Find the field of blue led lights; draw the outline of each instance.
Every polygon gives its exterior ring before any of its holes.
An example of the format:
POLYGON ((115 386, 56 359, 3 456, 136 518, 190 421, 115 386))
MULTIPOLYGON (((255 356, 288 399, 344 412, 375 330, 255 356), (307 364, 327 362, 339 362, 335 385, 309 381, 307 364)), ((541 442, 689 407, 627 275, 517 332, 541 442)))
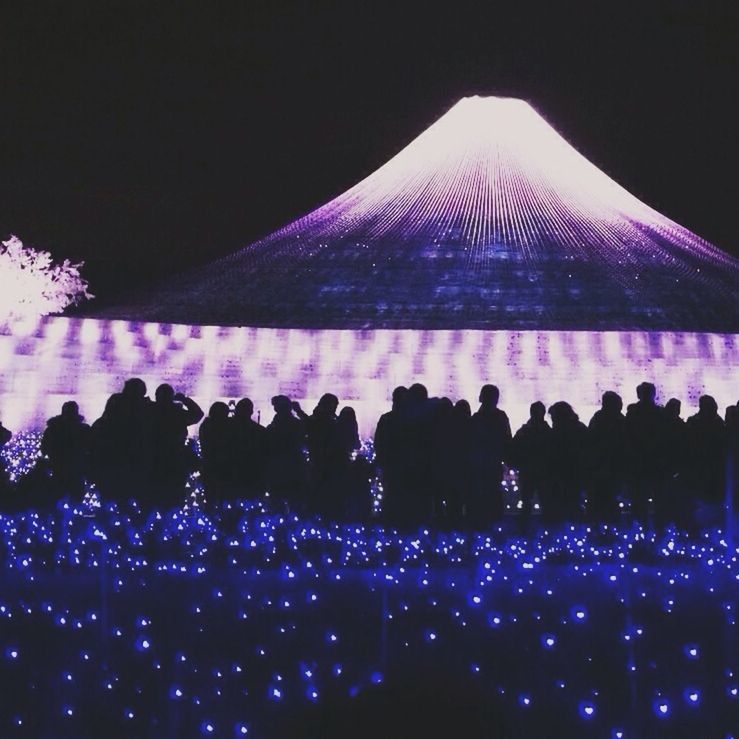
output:
POLYGON ((0 598, 0 735, 4 737, 197 737, 452 736, 549 737, 733 736, 739 707, 736 625, 737 549, 718 528, 692 538, 671 529, 656 533, 636 525, 547 527, 532 523, 525 533, 513 518, 484 533, 420 530, 402 533, 377 525, 338 525, 271 512, 257 502, 245 502, 215 510, 143 511, 133 504, 122 510, 60 504, 54 511, 7 514, 0 517, 3 586, 0 598))

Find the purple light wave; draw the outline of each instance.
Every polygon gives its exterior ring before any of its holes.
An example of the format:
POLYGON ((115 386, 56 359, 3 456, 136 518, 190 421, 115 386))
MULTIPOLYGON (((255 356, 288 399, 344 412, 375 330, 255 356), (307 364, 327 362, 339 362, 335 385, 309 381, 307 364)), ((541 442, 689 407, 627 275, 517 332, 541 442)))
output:
POLYGON ((39 428, 68 398, 78 399, 83 413, 92 420, 100 414, 108 395, 119 390, 127 376, 141 376, 152 391, 159 382, 169 382, 207 406, 215 400, 251 396, 264 424, 272 419, 270 397, 281 392, 301 401, 309 411, 323 392, 335 392, 343 403, 355 406, 363 435, 371 436, 379 415, 388 409, 393 386, 419 381, 427 385, 431 394, 476 400, 481 384, 494 381, 502 390, 501 403, 516 426, 528 417, 528 406, 534 399, 550 403, 562 399, 570 400, 582 418, 588 419, 599 405, 602 392, 614 388, 629 402, 638 383, 649 379, 657 384, 662 401, 674 395, 684 402, 684 414, 691 414, 701 393, 711 392, 722 408, 737 401, 737 368, 739 364, 739 335, 674 332, 437 331, 385 330, 370 331, 208 327, 63 318, 44 318, 0 330, 0 419, 12 430, 39 428))

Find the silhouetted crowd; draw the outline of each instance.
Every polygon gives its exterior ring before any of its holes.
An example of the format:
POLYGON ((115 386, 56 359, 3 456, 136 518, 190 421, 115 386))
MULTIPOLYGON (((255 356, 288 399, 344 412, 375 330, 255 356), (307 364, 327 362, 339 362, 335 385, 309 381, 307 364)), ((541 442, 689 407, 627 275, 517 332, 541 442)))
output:
POLYGON ((601 407, 586 426, 567 402, 557 401, 547 410, 541 401, 531 404, 529 419, 512 435, 507 415, 498 407, 499 391, 495 386, 485 385, 479 395, 480 408, 473 414, 465 399, 454 404, 447 398, 429 398, 422 384, 394 390, 392 410, 381 417, 375 436, 375 448, 386 492, 385 509, 391 519, 401 522, 417 520, 419 511, 456 520, 466 518, 483 523, 498 519, 503 513, 502 483, 505 465, 518 470, 519 511, 524 515, 537 510, 549 520, 575 520, 585 512, 595 520, 614 520, 628 505, 632 514, 643 519, 650 513, 658 520, 690 525, 696 502, 720 503, 725 495, 726 475, 735 467, 739 437, 739 405, 728 407, 725 420, 720 417, 715 399, 707 395, 700 397, 698 412, 685 421, 680 416, 680 402, 673 398, 663 407, 655 403, 656 389, 650 382, 637 387, 637 400, 624 411, 621 397, 611 390, 603 394, 601 407))
MULTIPOLYGON (((383 487, 382 516, 389 522, 403 526, 433 519, 455 525, 486 525, 502 517, 504 470, 517 470, 505 480, 518 494, 518 513, 538 513, 550 520, 574 520, 586 514, 594 520, 612 520, 628 509, 635 517, 691 526, 697 502, 720 504, 736 481, 739 452, 739 404, 728 407, 723 419, 712 396, 701 396, 697 413, 683 421, 680 400, 670 399, 664 407, 657 404, 654 384, 644 382, 636 388, 637 400, 624 411, 621 396, 609 390, 603 394, 602 405, 586 426, 567 402, 559 400, 548 408, 538 400, 531 405, 529 419, 513 434, 506 413, 498 407, 499 391, 494 385, 483 385, 475 413, 467 401, 430 397, 422 384, 394 389, 391 409, 380 417, 374 436, 375 460, 362 453, 355 411, 328 392, 309 414, 283 394, 272 398, 274 417, 266 427, 255 420, 252 400, 213 403, 206 417, 196 402, 165 384, 159 386, 152 401, 142 380, 134 377, 108 399, 102 416, 89 427, 73 400, 63 404, 61 413, 48 421, 41 443, 42 458, 21 483, 24 503, 39 504, 67 495, 82 497, 87 483, 93 483, 104 498, 122 502, 134 496, 139 502, 166 507, 183 503, 187 480, 199 471, 209 504, 262 495, 291 511, 317 513, 336 520, 368 518, 372 511, 371 478, 377 473, 383 487), (190 428, 199 423, 199 454, 190 442, 190 428)), ((12 434, 0 424, 0 448, 9 442, 12 434)), ((0 468, 0 487, 11 488, 4 469, 0 468)))

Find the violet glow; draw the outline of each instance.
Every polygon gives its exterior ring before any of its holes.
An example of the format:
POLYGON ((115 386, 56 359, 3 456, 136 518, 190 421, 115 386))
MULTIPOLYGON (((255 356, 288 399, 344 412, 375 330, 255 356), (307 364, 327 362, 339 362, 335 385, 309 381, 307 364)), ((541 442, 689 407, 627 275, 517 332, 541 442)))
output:
POLYGON ((472 97, 463 99, 383 166, 343 194, 261 240, 206 267, 174 279, 143 298, 103 311, 103 317, 198 324, 329 328, 667 330, 739 331, 739 262, 634 197, 576 151, 527 103, 517 99, 472 97))
POLYGON ((357 410, 362 436, 372 436, 379 415, 388 409, 393 386, 419 381, 426 384, 431 394, 476 400, 481 384, 494 381, 502 389, 501 403, 516 426, 528 417, 528 405, 537 398, 547 403, 566 398, 586 420, 599 405, 603 391, 614 388, 629 402, 639 381, 654 380, 663 401, 672 396, 682 399, 684 415, 691 413, 700 395, 709 391, 722 407, 736 402, 739 361, 739 335, 680 332, 649 332, 332 330, 206 327, 55 317, 0 328, 0 420, 13 431, 40 428, 48 417, 57 413, 64 399, 77 399, 84 414, 92 420, 100 414, 108 395, 119 390, 127 376, 141 376, 152 391, 159 382, 169 382, 207 407, 214 400, 251 396, 264 424, 271 419, 270 397, 281 392, 301 401, 309 412, 320 395, 329 390, 357 410))

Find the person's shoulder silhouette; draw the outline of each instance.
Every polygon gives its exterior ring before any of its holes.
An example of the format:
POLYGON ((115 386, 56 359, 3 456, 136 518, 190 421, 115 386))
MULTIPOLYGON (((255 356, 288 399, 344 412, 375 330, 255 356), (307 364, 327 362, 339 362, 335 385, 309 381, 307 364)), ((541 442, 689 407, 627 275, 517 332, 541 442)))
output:
POLYGON ((4 446, 11 440, 12 436, 12 432, 9 430, 0 422, 0 449, 4 446))

